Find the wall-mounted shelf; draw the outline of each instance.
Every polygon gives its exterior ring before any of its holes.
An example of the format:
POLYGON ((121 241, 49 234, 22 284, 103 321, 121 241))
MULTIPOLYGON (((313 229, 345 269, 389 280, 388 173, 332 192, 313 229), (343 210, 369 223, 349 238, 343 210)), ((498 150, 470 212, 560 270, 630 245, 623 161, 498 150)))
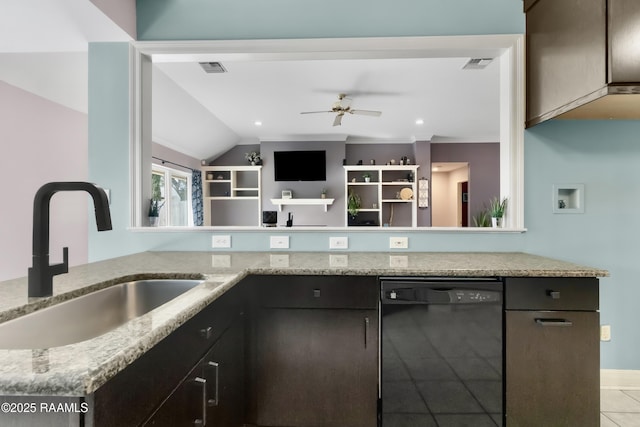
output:
POLYGON ((553 213, 560 213, 564 214, 577 213, 584 213, 584 184, 553 184, 552 203, 552 209, 553 213))
POLYGON ((283 205, 317 205, 324 206, 324 211, 327 212, 328 210, 328 206, 333 204, 335 199, 331 198, 321 198, 305 199, 299 198, 283 199, 269 199, 273 204, 278 206, 278 209, 281 213, 283 205))

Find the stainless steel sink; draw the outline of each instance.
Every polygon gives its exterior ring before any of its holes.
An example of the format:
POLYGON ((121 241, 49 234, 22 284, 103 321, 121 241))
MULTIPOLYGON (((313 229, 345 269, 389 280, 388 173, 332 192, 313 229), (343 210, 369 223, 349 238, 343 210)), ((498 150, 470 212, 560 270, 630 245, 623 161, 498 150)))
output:
POLYGON ((0 349, 27 349, 56 347, 75 343, 97 337, 166 303, 201 283, 204 280, 176 279, 153 279, 147 280, 132 281, 116 285, 51 306, 0 324, 0 349))

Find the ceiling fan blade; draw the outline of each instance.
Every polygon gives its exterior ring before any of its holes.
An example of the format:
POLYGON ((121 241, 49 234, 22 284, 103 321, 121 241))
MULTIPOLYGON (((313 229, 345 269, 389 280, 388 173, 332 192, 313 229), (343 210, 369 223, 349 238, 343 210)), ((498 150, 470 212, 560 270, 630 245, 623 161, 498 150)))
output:
POLYGON ((344 113, 340 113, 338 114, 337 114, 334 120, 333 126, 340 126, 341 124, 342 118, 344 115, 344 113))
POLYGON ((333 113, 333 111, 309 111, 307 112, 302 112, 299 114, 307 114, 324 113, 333 113))
POLYGON ((382 113, 381 111, 365 110, 352 110, 348 111, 352 114, 356 114, 363 115, 373 116, 377 117, 381 115, 382 113))

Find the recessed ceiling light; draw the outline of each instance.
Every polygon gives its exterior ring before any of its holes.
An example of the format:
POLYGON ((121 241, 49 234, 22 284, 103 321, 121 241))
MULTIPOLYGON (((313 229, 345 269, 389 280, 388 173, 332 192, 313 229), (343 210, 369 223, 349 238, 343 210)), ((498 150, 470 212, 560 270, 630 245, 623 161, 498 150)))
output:
POLYGON ((262 122, 260 121, 255 121, 254 124, 256 126, 262 126, 262 122))
POLYGON ((415 124, 418 125, 422 125, 424 124, 424 120, 422 119, 416 119, 415 124))

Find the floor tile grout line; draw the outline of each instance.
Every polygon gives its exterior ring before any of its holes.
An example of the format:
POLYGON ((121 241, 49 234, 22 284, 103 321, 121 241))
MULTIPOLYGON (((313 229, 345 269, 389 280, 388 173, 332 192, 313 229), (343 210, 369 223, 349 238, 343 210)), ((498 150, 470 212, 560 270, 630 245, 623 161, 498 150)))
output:
POLYGON ((640 394, 638 398, 628 393, 629 390, 625 390, 623 389, 619 391, 621 391, 627 396, 640 403, 640 394))
POLYGON ((605 414, 607 413, 602 412, 601 413, 604 417, 615 425, 619 427, 622 427, 618 424, 612 419, 605 414))

